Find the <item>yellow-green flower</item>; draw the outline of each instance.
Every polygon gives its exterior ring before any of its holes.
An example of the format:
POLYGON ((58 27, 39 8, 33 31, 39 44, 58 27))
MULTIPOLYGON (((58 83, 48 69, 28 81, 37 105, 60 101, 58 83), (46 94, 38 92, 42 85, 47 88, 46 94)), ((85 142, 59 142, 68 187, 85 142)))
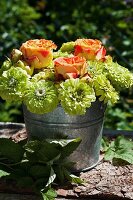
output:
POLYGON ((28 76, 26 71, 18 67, 12 67, 8 70, 3 72, 0 78, 0 96, 5 100, 11 101, 11 100, 15 101, 20 100, 22 100, 24 92, 27 87, 28 82, 29 80, 29 76, 28 76))
POLYGON ((71 115, 81 115, 85 114, 86 110, 86 109, 90 107, 92 102, 93 102, 96 100, 95 93, 92 87, 88 85, 88 84, 84 82, 79 79, 69 79, 60 84, 59 94, 59 98, 61 102, 62 107, 64 108, 65 112, 71 115))
POLYGON ((34 82, 30 82, 26 91, 25 92, 24 103, 27 107, 29 111, 38 114, 42 114, 50 112, 54 110, 58 104, 58 100, 57 91, 52 82, 47 82, 44 80, 39 80, 41 81, 34 82))

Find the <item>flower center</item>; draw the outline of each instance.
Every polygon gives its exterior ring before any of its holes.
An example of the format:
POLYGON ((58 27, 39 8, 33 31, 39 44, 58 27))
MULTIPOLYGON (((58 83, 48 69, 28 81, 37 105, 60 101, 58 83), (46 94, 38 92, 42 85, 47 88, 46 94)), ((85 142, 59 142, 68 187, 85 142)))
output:
POLYGON ((15 86, 17 83, 16 79, 12 78, 9 80, 9 86, 15 86))
POLYGON ((83 92, 83 90, 82 89, 78 89, 76 92, 71 95, 72 102, 73 100, 79 102, 80 102, 83 97, 84 97, 83 92))
POLYGON ((77 95, 80 96, 83 94, 83 90, 82 89, 78 89, 80 90, 77 90, 77 95))
POLYGON ((35 95, 38 97, 42 97, 46 95, 45 89, 38 89, 35 91, 35 95))

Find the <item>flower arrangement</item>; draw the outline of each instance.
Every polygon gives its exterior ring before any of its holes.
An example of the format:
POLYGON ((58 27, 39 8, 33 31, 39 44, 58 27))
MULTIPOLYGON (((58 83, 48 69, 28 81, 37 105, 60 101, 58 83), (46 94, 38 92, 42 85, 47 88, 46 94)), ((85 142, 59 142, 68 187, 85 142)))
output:
POLYGON ((90 107, 91 103, 99 99, 99 101, 115 103, 118 102, 120 89, 132 87, 133 83, 133 74, 129 70, 115 62, 110 55, 106 55, 106 50, 101 41, 94 39, 80 39, 62 44, 61 48, 57 51, 52 52, 58 47, 50 40, 40 39, 36 39, 27 41, 21 45, 20 49, 13 49, 10 57, 5 60, 0 70, 0 95, 4 100, 11 101, 21 101, 27 106, 28 110, 34 113, 41 114, 52 112, 60 103, 64 110, 64 111, 70 115, 82 115, 86 113, 86 109, 90 107))

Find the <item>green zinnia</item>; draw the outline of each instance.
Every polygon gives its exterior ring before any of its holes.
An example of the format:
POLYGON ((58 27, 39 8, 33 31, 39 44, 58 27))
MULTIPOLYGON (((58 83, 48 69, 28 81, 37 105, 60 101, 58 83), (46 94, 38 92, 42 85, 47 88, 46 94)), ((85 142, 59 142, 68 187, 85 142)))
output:
POLYGON ((68 57, 72 55, 67 52, 63 52, 59 50, 59 51, 53 53, 53 58, 55 59, 59 57, 68 57))
POLYGON ((112 103, 116 103, 119 98, 119 96, 115 89, 113 87, 110 82, 106 77, 106 75, 102 74, 97 76, 96 76, 93 81, 93 86, 95 90, 96 96, 98 96, 100 101, 104 101, 104 103, 107 103, 109 101, 112 103))
POLYGON ((43 71, 41 71, 33 76, 31 80, 31 81, 35 81, 36 82, 41 80, 54 81, 55 77, 54 71, 50 69, 46 69, 43 71))
POLYGON ((59 98, 61 102, 62 107, 64 108, 65 112, 71 115, 80 115, 85 114, 87 107, 88 109, 91 105, 91 102, 94 102, 96 99, 94 90, 88 84, 84 82, 79 79, 70 79, 63 82, 60 85, 59 94, 59 98))
POLYGON ((105 63, 101 61, 94 60, 93 62, 93 60, 89 60, 88 62, 87 60, 88 66, 88 72, 92 75, 90 76, 94 77, 103 73, 105 69, 105 63))
POLYGON ((0 96, 5 100, 12 101, 22 100, 23 96, 23 93, 27 86, 27 85, 29 78, 25 70, 22 69, 18 67, 14 68, 15 67, 12 67, 8 70, 3 72, 0 78, 0 96))
POLYGON ((114 86, 115 87, 119 90, 122 88, 131 88, 129 87, 133 86, 133 73, 130 72, 127 68, 123 67, 117 63, 113 62, 107 62, 106 64, 107 76, 110 81, 114 86))
POLYGON ((42 114, 47 113, 53 111, 56 107, 58 103, 57 91, 52 82, 46 82, 45 80, 41 80, 39 81, 30 83, 28 88, 25 93, 24 104, 27 106, 28 110, 34 113, 38 114, 42 114))
POLYGON ((70 42, 63 43, 60 49, 60 51, 65 52, 70 52, 74 51, 75 42, 72 41, 70 42))

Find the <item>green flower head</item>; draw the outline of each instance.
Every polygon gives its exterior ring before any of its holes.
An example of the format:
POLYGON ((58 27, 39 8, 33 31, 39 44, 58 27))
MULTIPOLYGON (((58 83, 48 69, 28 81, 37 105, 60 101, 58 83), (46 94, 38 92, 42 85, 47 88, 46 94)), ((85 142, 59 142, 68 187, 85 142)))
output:
POLYGON ((94 79, 93 86, 95 90, 96 96, 98 96, 100 101, 104 101, 104 103, 107 103, 109 100, 112 104, 117 102, 119 98, 119 96, 115 89, 113 87, 110 82, 106 77, 106 75, 102 74, 97 76, 94 79))
POLYGON ((72 41, 70 42, 63 43, 60 49, 60 51, 65 52, 70 52, 74 51, 75 42, 72 41))
POLYGON ((0 96, 5 100, 12 101, 22 100, 23 96, 23 94, 26 88, 28 83, 29 77, 26 72, 26 71, 18 67, 14 68, 15 67, 12 67, 8 70, 3 72, 0 78, 0 96))
POLYGON ((53 58, 55 59, 59 57, 68 57, 72 55, 67 52, 63 52, 59 50, 59 51, 53 53, 53 58))
POLYGON ((61 102, 62 107, 64 108, 65 112, 71 115, 81 115, 85 114, 87 107, 88 109, 91 105, 91 102, 93 102, 96 100, 95 93, 92 87, 91 87, 86 83, 79 79, 69 79, 60 84, 59 94, 59 98, 61 102))
POLYGON ((47 82, 44 80, 39 80, 41 81, 34 82, 30 82, 30 83, 27 90, 25 92, 24 104, 25 104, 30 112, 38 114, 42 114, 50 112, 54 110, 58 104, 58 100, 57 91, 52 82, 47 82))
POLYGON ((121 90, 121 88, 129 88, 133 86, 133 73, 130 72, 127 68, 123 67, 117 63, 115 62, 107 62, 106 64, 107 76, 110 81, 114 87, 115 87, 119 90, 121 90))
POLYGON ((0 69, 0 74, 1 76, 3 72, 11 68, 12 64, 11 60, 8 58, 8 59, 4 61, 0 69))
POLYGON ((88 71, 91 75, 93 77, 97 76, 99 73, 99 75, 103 73, 105 69, 105 65, 103 61, 92 60, 88 60, 90 61, 87 61, 88 65, 88 71))
POLYGON ((40 72, 35 74, 32 78, 31 80, 34 82, 35 81, 36 82, 42 80, 50 81, 54 81, 55 80, 55 76, 53 70, 51 69, 45 69, 44 71, 40 71, 40 72))

